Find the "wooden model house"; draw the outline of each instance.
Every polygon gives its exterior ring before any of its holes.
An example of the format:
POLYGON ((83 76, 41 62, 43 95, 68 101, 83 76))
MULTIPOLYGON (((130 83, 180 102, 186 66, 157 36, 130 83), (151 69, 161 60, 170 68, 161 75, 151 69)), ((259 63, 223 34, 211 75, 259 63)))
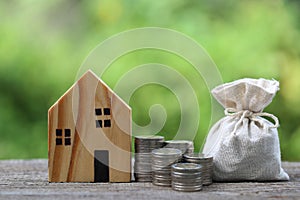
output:
POLYGON ((48 156, 49 182, 130 182, 131 178, 131 108, 124 102, 101 80, 93 73, 93 72, 88 71, 49 109, 48 116, 48 156))

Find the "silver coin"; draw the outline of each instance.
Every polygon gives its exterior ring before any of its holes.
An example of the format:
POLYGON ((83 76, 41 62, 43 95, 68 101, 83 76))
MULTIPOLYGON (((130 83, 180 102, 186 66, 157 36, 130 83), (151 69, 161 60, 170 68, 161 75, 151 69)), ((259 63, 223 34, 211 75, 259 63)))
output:
POLYGON ((212 182, 213 163, 213 157, 202 154, 192 153, 194 154, 187 154, 183 155, 184 161, 191 163, 195 163, 203 165, 202 166, 202 177, 203 185, 210 185, 212 182))
POLYGON ((134 171, 136 173, 151 173, 152 171, 152 169, 143 169, 135 168, 134 171))
POLYGON ((136 157, 140 157, 140 158, 144 157, 147 158, 151 158, 152 155, 151 152, 149 153, 135 153, 134 156, 136 157))
POLYGON ((180 175, 174 174, 172 171, 172 177, 174 177, 174 179, 189 179, 194 180, 192 179, 197 179, 201 178, 202 180, 203 176, 202 178, 201 173, 197 174, 188 174, 180 175))
POLYGON ((186 144, 189 145, 193 145, 193 142, 188 140, 169 140, 164 142, 167 144, 178 144, 182 145, 186 144))
POLYGON ((172 170, 172 173, 176 176, 182 176, 189 175, 202 176, 203 175, 202 170, 200 171, 176 171, 172 170))
POLYGON ((151 139, 137 139, 135 138, 134 142, 137 144, 163 144, 164 146, 165 142, 164 144, 164 139, 155 140, 151 139))
POLYGON ((200 185, 192 187, 184 187, 172 184, 172 189, 177 191, 184 192, 194 192, 202 190, 202 185, 200 185))
POLYGON ((152 171, 153 169, 152 177, 152 181, 154 185, 167 186, 171 186, 171 179, 172 181, 171 172, 171 165, 178 162, 179 159, 181 159, 182 152, 180 150, 171 148, 161 148, 152 151, 152 171))
POLYGON ((172 176, 172 182, 177 183, 179 183, 188 184, 192 182, 193 184, 197 183, 202 184, 203 180, 202 182, 202 177, 197 177, 181 178, 172 176))
POLYGON ((152 180, 152 153, 151 153, 154 149, 161 148, 164 144, 164 138, 163 136, 143 135, 141 136, 135 136, 135 141, 134 139, 135 147, 135 154, 134 156, 135 160, 134 167, 134 172, 135 180, 139 182, 151 182, 152 180))
POLYGON ((135 181, 140 182, 152 182, 152 178, 151 177, 149 178, 136 178, 135 181))
POLYGON ((175 156, 180 155, 183 153, 180 150, 172 148, 159 148, 161 149, 156 149, 152 151, 152 155, 155 157, 156 156, 160 157, 161 156, 166 157, 171 156, 175 156))
POLYGON ((195 187, 202 187, 202 183, 201 181, 195 182, 188 182, 190 183, 186 182, 176 182, 172 181, 172 185, 176 185, 175 186, 184 188, 184 187, 188 188, 195 187))
POLYGON ((164 174, 162 175, 167 174, 171 175, 171 169, 160 169, 158 170, 154 170, 152 171, 154 175, 155 174, 164 174))
POLYGON ((152 174, 145 174, 135 173, 135 176, 139 178, 152 178, 152 174))
POLYGON ((170 148, 174 148, 179 149, 184 153, 189 153, 194 151, 194 148, 193 141, 183 140, 172 140, 168 141, 165 141, 165 147, 170 148))
POLYGON ((202 177, 202 166, 198 164, 192 163, 178 163, 172 165, 172 174, 171 172, 172 180, 172 189, 179 191, 198 191, 202 189, 202 182, 203 184, 202 177))
POLYGON ((194 153, 190 154, 185 154, 183 157, 186 159, 196 160, 205 161, 212 161, 213 159, 213 157, 205 155, 206 154, 198 153, 194 153))
POLYGON ((161 142, 157 143, 152 143, 146 142, 144 143, 135 143, 135 147, 136 151, 138 149, 146 149, 161 148, 163 146, 161 142))
POLYGON ((172 179, 170 178, 172 177, 155 176, 153 176, 151 177, 157 181, 170 181, 170 183, 172 179))
POLYGON ((146 144, 144 145, 148 144, 155 145, 159 145, 157 144, 163 145, 165 144, 163 139, 157 140, 145 139, 141 140, 135 139, 135 144, 146 144))
POLYGON ((134 174, 136 174, 140 176, 152 176, 152 172, 134 172, 134 174))
POLYGON ((152 176, 152 172, 150 171, 135 171, 134 174, 136 176, 143 177, 152 176))
POLYGON ((135 158, 135 162, 138 163, 147 163, 151 164, 152 163, 151 159, 141 158, 135 158))
POLYGON ((134 137, 136 141, 145 140, 156 140, 161 141, 159 140, 164 140, 164 137, 163 136, 149 135, 139 135, 141 136, 136 136, 134 137))
POLYGON ((173 160, 180 159, 180 161, 182 157, 181 154, 177 154, 179 155, 171 155, 173 156, 167 155, 166 156, 158 155, 160 156, 156 155, 152 155, 152 160, 156 161, 160 162, 159 161, 169 160, 173 160))
POLYGON ((186 172, 185 171, 189 172, 192 171, 190 172, 195 171, 200 172, 202 168, 202 166, 198 164, 192 163, 177 163, 172 165, 172 170, 177 171, 181 172, 180 171, 186 172))
POLYGON ((148 169, 142 168, 134 168, 134 172, 137 173, 151 173, 152 172, 152 168, 148 169))
POLYGON ((160 162, 154 161, 152 162, 152 166, 159 168, 166 168, 170 169, 172 164, 176 163, 181 160, 179 159, 172 159, 174 160, 164 162, 160 162))
POLYGON ((156 148, 153 148, 149 149, 151 148, 147 149, 136 149, 135 153, 150 153, 155 149, 161 148, 159 147, 154 147, 156 148))
POLYGON ((202 182, 201 181, 185 182, 176 182, 172 180, 172 184, 177 186, 180 187, 200 187, 202 186, 202 182))
POLYGON ((150 175, 146 175, 136 174, 136 179, 143 179, 141 178, 146 179, 151 179, 152 181, 152 176, 150 175))
POLYGON ((153 178, 152 183, 155 185, 165 187, 170 187, 171 185, 171 181, 158 181, 154 179, 153 178))
POLYGON ((138 165, 136 164, 133 166, 138 167, 150 167, 153 165, 149 162, 150 163, 146 162, 143 162, 145 163, 138 163, 138 165))
POLYGON ((135 148, 152 148, 156 147, 163 146, 163 142, 155 142, 147 141, 149 142, 143 141, 145 142, 135 142, 135 148))

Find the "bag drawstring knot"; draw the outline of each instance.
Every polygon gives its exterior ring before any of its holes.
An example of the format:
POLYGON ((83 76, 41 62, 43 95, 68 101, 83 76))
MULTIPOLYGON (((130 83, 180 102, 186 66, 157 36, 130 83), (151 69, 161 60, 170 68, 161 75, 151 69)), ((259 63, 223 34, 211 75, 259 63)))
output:
POLYGON ((279 126, 279 121, 277 117, 272 114, 264 112, 254 112, 247 110, 237 110, 233 108, 226 108, 224 112, 226 116, 240 116, 240 118, 236 124, 235 125, 234 130, 233 128, 232 134, 235 134, 239 125, 241 124, 244 118, 248 118, 253 121, 259 122, 260 124, 260 120, 256 117, 269 117, 273 119, 275 123, 272 127, 271 125, 270 128, 278 128, 279 126))

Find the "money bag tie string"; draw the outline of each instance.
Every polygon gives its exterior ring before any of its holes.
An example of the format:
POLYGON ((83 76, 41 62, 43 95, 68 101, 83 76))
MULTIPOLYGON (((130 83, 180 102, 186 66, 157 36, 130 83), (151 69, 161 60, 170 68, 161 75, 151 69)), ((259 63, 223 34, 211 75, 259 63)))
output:
POLYGON ((238 121, 235 125, 234 129, 232 132, 232 134, 235 134, 239 125, 241 124, 244 118, 248 118, 253 121, 255 121, 261 123, 259 119, 256 117, 269 117, 273 119, 275 123, 274 125, 269 127, 270 128, 278 128, 279 126, 279 121, 277 117, 272 114, 264 112, 254 112, 247 110, 239 110, 239 111, 233 108, 226 108, 224 112, 226 116, 240 116, 239 120, 238 121))

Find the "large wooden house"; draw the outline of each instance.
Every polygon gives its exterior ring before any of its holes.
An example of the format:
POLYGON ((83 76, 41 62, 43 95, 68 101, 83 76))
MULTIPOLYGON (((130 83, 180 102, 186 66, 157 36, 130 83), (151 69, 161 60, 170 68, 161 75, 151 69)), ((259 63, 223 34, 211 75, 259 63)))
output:
POLYGON ((48 116, 48 152, 49 182, 130 182, 131 178, 131 108, 124 102, 99 78, 98 78, 92 71, 88 71, 49 109, 48 116))

